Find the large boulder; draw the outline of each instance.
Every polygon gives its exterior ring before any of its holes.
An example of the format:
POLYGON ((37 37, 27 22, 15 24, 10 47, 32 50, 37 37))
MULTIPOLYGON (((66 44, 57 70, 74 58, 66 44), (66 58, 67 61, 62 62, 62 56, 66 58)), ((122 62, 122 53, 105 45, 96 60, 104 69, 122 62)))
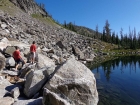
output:
MULTIPOLYGON (((30 98, 36 94, 43 86, 47 80, 49 76, 50 72, 48 72, 49 67, 48 69, 47 67, 39 70, 33 71, 31 71, 26 77, 26 79, 24 91, 25 95, 30 98)), ((52 72, 54 71, 53 69, 52 72)))
MULTIPOLYGON (((0 81, 0 98, 4 98, 3 97, 8 91, 7 92, 6 87, 11 86, 11 83, 6 79, 1 78, 0 81)), ((0 105, 2 105, 1 103, 0 105)))
POLYGON ((8 54, 12 56, 14 51, 16 50, 15 47, 16 46, 18 46, 21 52, 24 52, 22 53, 21 54, 23 58, 24 54, 27 55, 29 51, 30 45, 25 43, 23 43, 16 41, 9 41, 9 42, 11 46, 7 46, 4 52, 4 53, 8 54))
POLYGON ((77 61, 76 61, 74 57, 72 57, 63 64, 57 69, 55 70, 57 71, 49 82, 48 81, 44 87, 45 88, 46 88, 51 92, 44 92, 43 103, 44 105, 48 105, 48 104, 53 105, 69 105, 64 103, 64 100, 71 105, 97 105, 98 101, 98 95, 96 85, 96 81, 93 73, 83 64, 77 61), (63 103, 64 104, 60 104, 62 103, 62 101, 59 101, 60 99, 63 100, 63 103), (50 101, 50 100, 53 96, 53 101, 50 101), (57 102, 57 104, 55 103, 53 102, 57 102), (58 98, 55 98, 56 97, 58 98))
MULTIPOLYGON (((16 41, 10 41, 11 46, 17 46, 21 49, 19 50, 23 50, 24 52, 25 49, 29 49, 30 47, 31 46, 27 43, 28 44, 16 41)), ((30 50, 28 50, 28 51, 29 51, 30 50)))
POLYGON ((0 25, 2 29, 8 28, 7 27, 7 25, 6 24, 2 24, 0 25))
POLYGON ((10 44, 8 39, 4 37, 4 38, 0 40, 0 50, 3 51, 6 47, 12 45, 10 44))
POLYGON ((26 75, 32 71, 30 70, 35 70, 36 68, 36 64, 33 64, 28 63, 24 64, 24 65, 20 71, 20 77, 22 78, 26 78, 26 75))
POLYGON ((58 47, 62 49, 62 50, 67 48, 65 47, 63 42, 62 41, 58 41, 56 44, 58 46, 60 46, 58 47))
POLYGON ((12 76, 17 76, 18 75, 18 71, 15 71, 13 68, 10 70, 5 69, 0 73, 5 74, 12 76), (12 71, 12 69, 13 69, 13 70, 12 71))
POLYGON ((59 97, 59 95, 55 93, 50 91, 46 88, 45 87, 43 94, 43 105, 75 105, 75 104, 71 102, 68 98, 64 97, 64 94, 63 96, 64 98, 59 97), (47 98, 46 96, 47 93, 47 98), (67 100, 66 101, 66 99, 67 99, 67 100))
POLYGON ((19 97, 20 93, 19 89, 20 88, 16 87, 15 88, 11 90, 11 94, 12 96, 15 100, 19 97))
POLYGON ((1 98, 0 101, 0 105, 12 105, 14 103, 14 99, 10 97, 3 97, 5 98, 1 98))
POLYGON ((2 42, 0 42, 0 50, 3 51, 8 45, 6 43, 2 42))
POLYGON ((77 58, 80 60, 84 60, 85 58, 84 54, 78 47, 74 46, 72 46, 72 50, 74 55, 79 57, 77 58))
POLYGON ((44 55, 40 54, 38 54, 37 65, 38 69, 45 67, 48 67, 55 66, 55 63, 53 62, 54 61, 44 55))
POLYGON ((4 53, 10 55, 8 56, 12 56, 14 51, 16 50, 15 47, 16 46, 7 46, 5 50, 4 49, 4 53))
POLYGON ((7 58, 6 59, 6 66, 11 66, 15 67, 15 61, 13 57, 9 57, 7 58))

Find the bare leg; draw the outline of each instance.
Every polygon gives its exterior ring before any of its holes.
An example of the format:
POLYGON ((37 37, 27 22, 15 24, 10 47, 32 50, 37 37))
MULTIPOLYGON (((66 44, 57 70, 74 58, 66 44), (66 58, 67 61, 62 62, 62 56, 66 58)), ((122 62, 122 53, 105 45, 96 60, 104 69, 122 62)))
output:
POLYGON ((26 63, 24 59, 22 61, 22 66, 26 63))
POLYGON ((31 62, 32 63, 34 63, 33 59, 34 60, 32 57, 31 62))
POLYGON ((30 63, 33 63, 33 60, 34 54, 31 54, 30 59, 30 63))
POLYGON ((32 62, 33 64, 35 60, 33 56, 33 58, 32 62))
POLYGON ((35 53, 34 51, 32 59, 32 63, 35 63, 35 53))
POLYGON ((18 70, 18 68, 19 64, 17 64, 15 69, 18 70))

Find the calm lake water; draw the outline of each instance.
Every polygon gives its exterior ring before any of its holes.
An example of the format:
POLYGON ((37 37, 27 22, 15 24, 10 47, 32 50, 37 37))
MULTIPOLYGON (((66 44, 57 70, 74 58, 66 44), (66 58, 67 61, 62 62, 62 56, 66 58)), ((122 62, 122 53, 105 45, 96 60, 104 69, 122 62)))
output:
POLYGON ((99 95, 99 101, 98 105, 140 105, 140 57, 138 56, 133 56, 129 57, 122 57, 115 60, 108 61, 102 64, 98 67, 92 70, 92 71, 95 75, 96 80, 97 84, 97 87, 99 95))

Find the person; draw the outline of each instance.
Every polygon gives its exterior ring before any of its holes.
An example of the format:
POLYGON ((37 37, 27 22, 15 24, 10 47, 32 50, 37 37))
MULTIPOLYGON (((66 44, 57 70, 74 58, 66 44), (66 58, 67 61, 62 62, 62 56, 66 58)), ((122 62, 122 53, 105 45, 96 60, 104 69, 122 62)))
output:
POLYGON ((30 47, 30 52, 31 56, 30 57, 31 59, 30 60, 32 64, 35 63, 36 51, 36 45, 34 40, 32 44, 30 47))
POLYGON ((18 46, 15 46, 16 49, 13 53, 13 58, 15 59, 16 65, 15 69, 17 70, 20 63, 21 61, 22 65, 22 67, 25 63, 25 62, 20 53, 19 48, 18 46))

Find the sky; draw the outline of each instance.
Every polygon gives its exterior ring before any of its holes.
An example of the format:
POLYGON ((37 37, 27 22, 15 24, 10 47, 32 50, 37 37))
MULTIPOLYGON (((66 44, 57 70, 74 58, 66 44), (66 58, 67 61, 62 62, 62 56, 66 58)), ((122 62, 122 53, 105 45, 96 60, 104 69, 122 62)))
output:
POLYGON ((114 31, 119 34, 122 27, 124 34, 129 33, 129 27, 133 30, 135 26, 137 34, 139 31, 140 33, 140 0, 34 0, 38 3, 42 3, 45 4, 45 8, 46 10, 53 18, 54 19, 60 23, 64 23, 65 20, 67 22, 65 23, 73 22, 71 23, 75 23, 75 25, 88 27, 89 28, 95 30, 95 29, 98 24, 98 29, 101 33, 103 29, 103 28, 107 19, 110 25, 110 28, 112 32, 114 31))

